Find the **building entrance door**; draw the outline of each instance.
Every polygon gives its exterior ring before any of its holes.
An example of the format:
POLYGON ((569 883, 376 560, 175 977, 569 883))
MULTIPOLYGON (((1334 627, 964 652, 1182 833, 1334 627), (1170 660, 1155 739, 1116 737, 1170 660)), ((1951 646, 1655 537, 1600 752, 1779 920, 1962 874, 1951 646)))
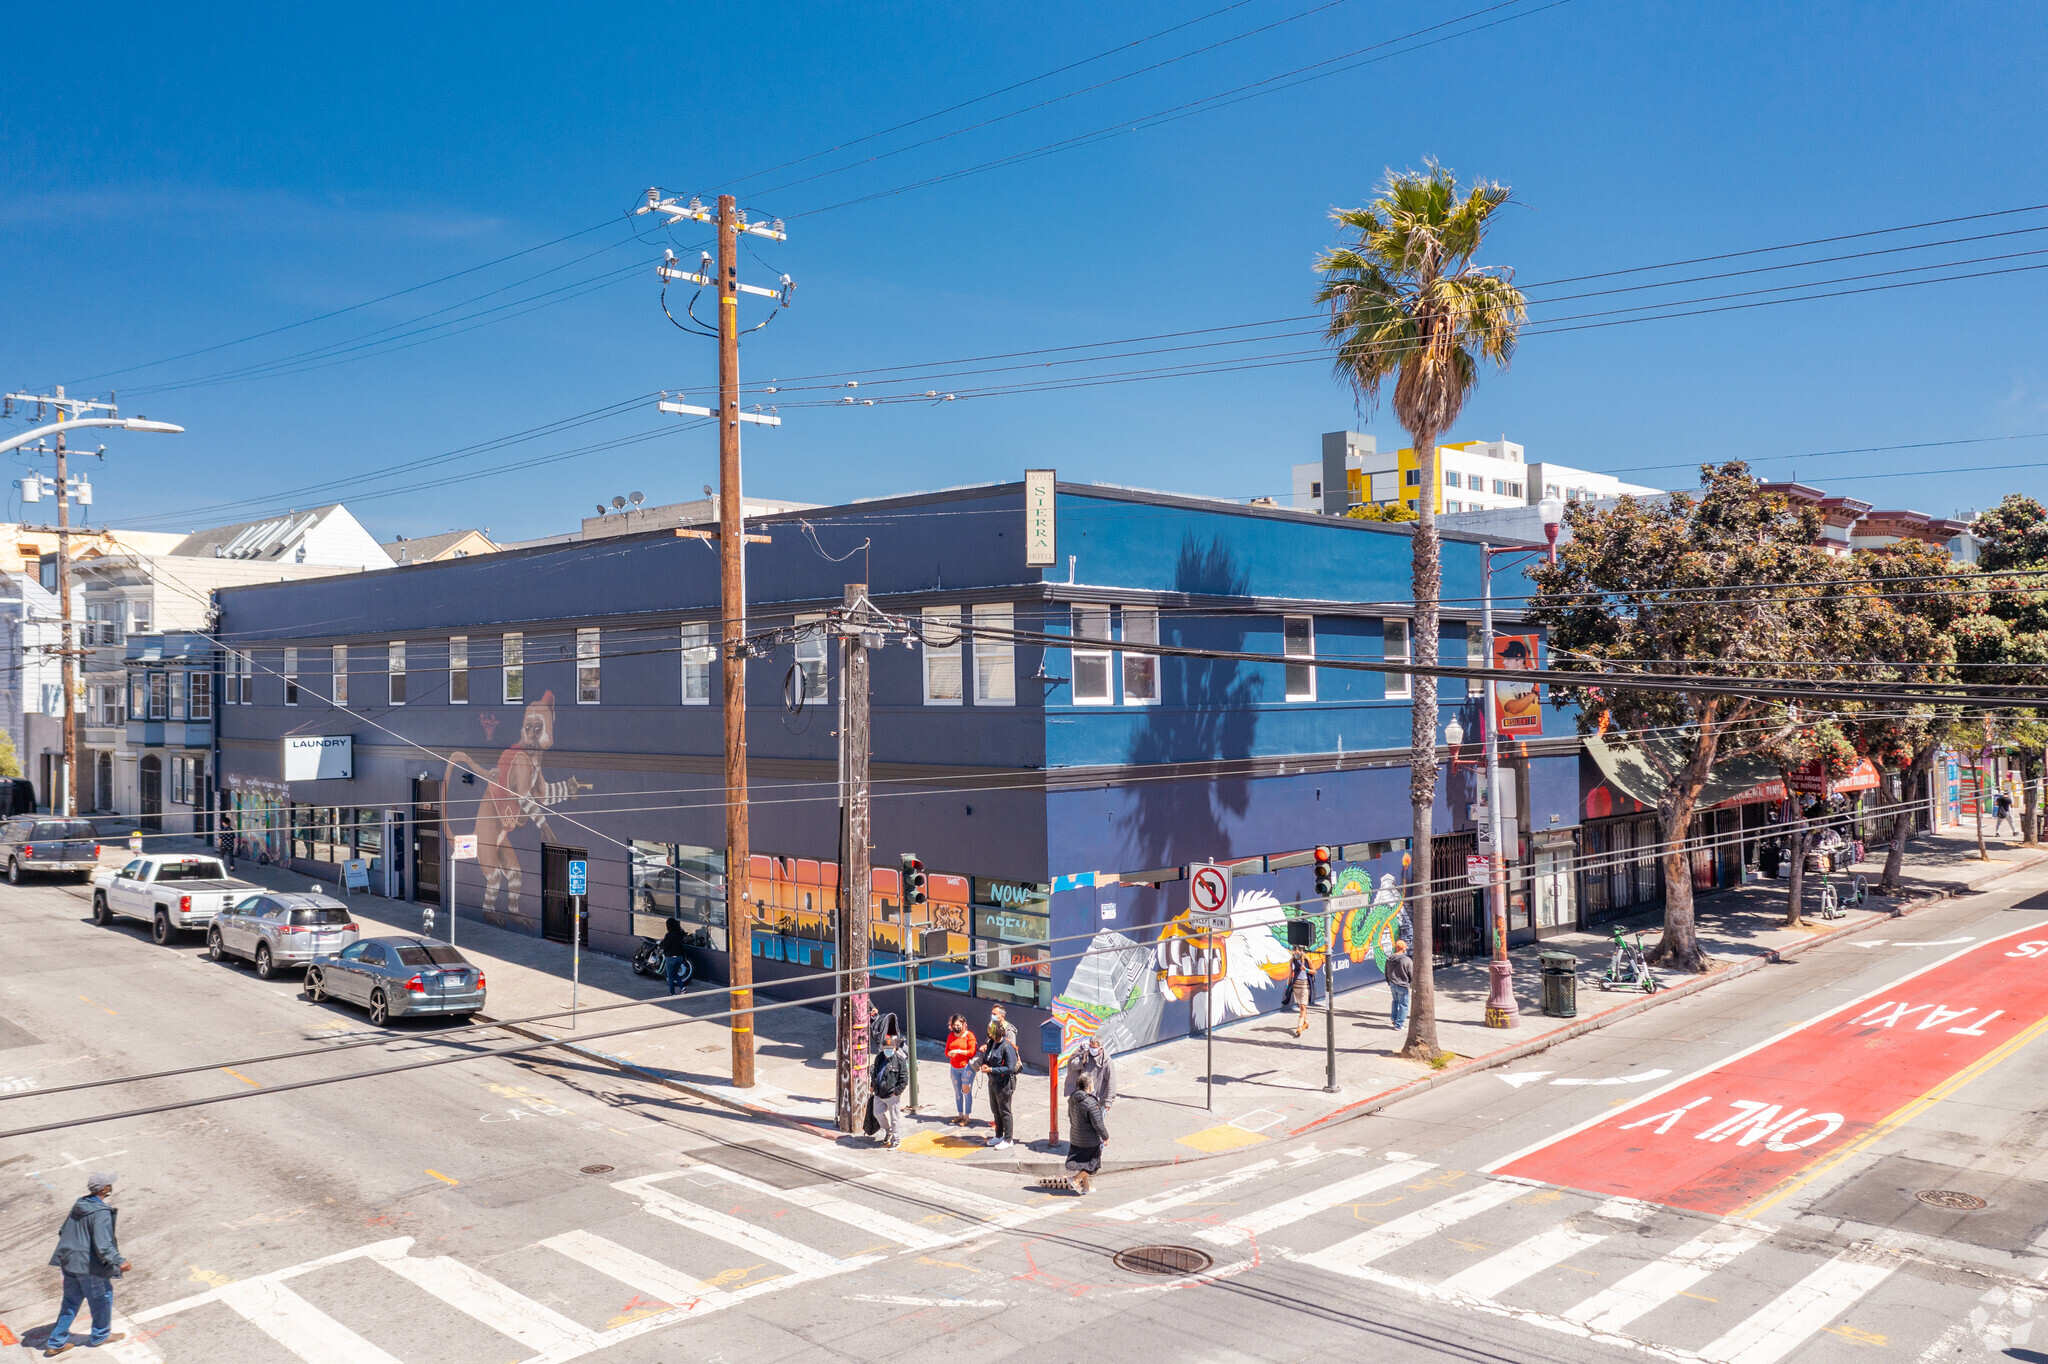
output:
POLYGON ((1485 889, 1468 883, 1466 858, 1477 853, 1476 835, 1470 833, 1439 836, 1432 839, 1431 875, 1433 957, 1436 964, 1485 954, 1485 889))
POLYGON ((415 902, 439 905, 443 902, 442 888, 443 868, 440 809, 443 783, 437 779, 415 779, 413 783, 412 856, 415 902))
POLYGON ((583 860, 588 856, 584 850, 543 843, 541 851, 542 895, 542 936, 555 941, 568 942, 571 937, 571 908, 569 890, 568 863, 572 860, 583 860))
POLYGON ((156 754, 149 754, 142 758, 139 765, 139 778, 140 798, 139 823, 142 831, 159 834, 162 830, 162 761, 156 754))

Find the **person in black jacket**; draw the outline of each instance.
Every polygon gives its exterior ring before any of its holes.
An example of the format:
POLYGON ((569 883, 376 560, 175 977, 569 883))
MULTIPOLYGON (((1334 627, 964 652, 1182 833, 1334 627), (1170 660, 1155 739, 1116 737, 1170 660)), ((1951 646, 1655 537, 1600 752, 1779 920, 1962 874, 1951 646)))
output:
POLYGON ((81 1305, 89 1305, 92 1325, 88 1346, 97 1347, 125 1338, 123 1333, 111 1333, 113 1292, 112 1281, 131 1267, 117 1247, 116 1226, 118 1212, 105 1201, 113 1193, 114 1176, 110 1171, 88 1177, 88 1196, 78 1199, 70 1210, 49 1263, 63 1270, 63 1294, 60 1312, 47 1337, 42 1355, 50 1358, 74 1348, 68 1334, 81 1305))
POLYGON ((1078 1076, 1068 1102, 1069 1151, 1064 1165, 1078 1194, 1085 1195, 1091 1192, 1093 1176, 1100 1170, 1103 1148, 1108 1140, 1107 1121, 1102 1105, 1094 1094, 1091 1078, 1085 1074, 1078 1076))
POLYGON ((988 1040, 982 1052, 980 1072, 988 1077, 988 1089, 993 1118, 993 1132, 987 1144, 993 1149, 1013 1145, 1012 1105, 1018 1076, 1022 1069, 1021 1055, 1004 1022, 991 1020, 988 1040))
POLYGON ((900 1102, 908 1083, 908 1063, 901 1038, 891 1030, 886 1036, 871 1066, 871 1107, 877 1130, 877 1138, 883 1145, 893 1148, 900 1144, 900 1102))
POLYGON ((689 940, 679 917, 670 916, 667 920, 666 930, 660 945, 669 994, 673 996, 682 990, 681 979, 689 964, 688 952, 689 940))

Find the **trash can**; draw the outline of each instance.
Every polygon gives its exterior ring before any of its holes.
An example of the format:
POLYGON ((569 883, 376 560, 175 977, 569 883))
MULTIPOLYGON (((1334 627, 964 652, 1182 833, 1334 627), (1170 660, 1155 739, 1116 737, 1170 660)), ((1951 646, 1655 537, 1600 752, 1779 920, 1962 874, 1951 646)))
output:
POLYGON ((1569 952, 1549 950, 1539 954, 1542 989, 1542 1009, 1546 1016, 1567 1018, 1576 1017, 1576 973, 1578 959, 1569 952))

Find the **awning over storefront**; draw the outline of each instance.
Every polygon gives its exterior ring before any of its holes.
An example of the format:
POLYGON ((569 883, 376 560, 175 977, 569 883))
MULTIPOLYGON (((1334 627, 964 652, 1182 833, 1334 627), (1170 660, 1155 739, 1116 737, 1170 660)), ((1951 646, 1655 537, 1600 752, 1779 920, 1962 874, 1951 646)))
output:
MULTIPOLYGON (((1681 743, 1661 735, 1630 742, 1617 742, 1600 735, 1585 736, 1588 751, 1607 783, 1649 809, 1654 809, 1665 787, 1657 761, 1676 769, 1685 759, 1681 743)), ((1756 754, 1741 754, 1716 763, 1695 807, 1704 810, 1783 800, 1786 794, 1781 772, 1774 763, 1756 754)), ((1867 759, 1861 759, 1848 776, 1831 784, 1831 792, 1844 793, 1877 788, 1882 780, 1877 767, 1867 759)))

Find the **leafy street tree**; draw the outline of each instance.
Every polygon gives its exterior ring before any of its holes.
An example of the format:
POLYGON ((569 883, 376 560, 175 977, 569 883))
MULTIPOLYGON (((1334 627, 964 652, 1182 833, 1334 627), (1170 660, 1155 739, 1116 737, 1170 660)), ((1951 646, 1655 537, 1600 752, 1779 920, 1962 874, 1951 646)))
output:
POLYGON ((22 776, 22 770, 17 750, 11 737, 0 731, 0 777, 18 778, 22 776))
POLYGON ((1829 783, 1845 778, 1855 768, 1858 754, 1844 729, 1832 718, 1808 721, 1797 706, 1779 709, 1757 751, 1777 765, 1788 796, 1798 814, 1783 827, 1790 859, 1785 927, 1799 927, 1803 921, 1805 862, 1811 828, 1807 821, 1808 797, 1795 789, 1795 775, 1818 764, 1821 773, 1829 783))
POLYGON ((1979 515, 1971 530, 1981 542, 1979 567, 1987 572, 2034 569, 2048 563, 2048 509, 2035 499, 2021 494, 2009 494, 1994 508, 1979 515))
MULTIPOLYGON (((1978 518, 1972 530, 1982 542, 1980 566, 1993 581, 1988 610, 2004 625, 2000 666, 1981 679, 2038 687, 2048 684, 2048 589, 2048 510, 2033 498, 2013 493, 1978 518)), ((2025 842, 2040 840, 2041 790, 2048 725, 2035 711, 2022 709, 1995 718, 1997 741, 2017 762, 2023 777, 2025 842)))
MULTIPOLYGON (((1349 237, 1316 260, 1323 279, 1316 301, 1331 308, 1325 336, 1336 348, 1336 375, 1353 390, 1363 412, 1376 403, 1382 386, 1392 380, 1394 414, 1410 435, 1420 468, 1419 513, 1413 537, 1413 662, 1432 667, 1438 662, 1440 553, 1434 518, 1439 486, 1437 443, 1452 427, 1477 381, 1480 360, 1507 366, 1526 315, 1526 301, 1507 273, 1474 263, 1494 214, 1510 200, 1508 187, 1480 180, 1460 188, 1451 172, 1431 162, 1422 173, 1390 171, 1371 205, 1331 215, 1349 237)), ((1426 1060, 1438 1054, 1432 971, 1431 845, 1436 779, 1437 709, 1434 677, 1413 678, 1411 762, 1414 981, 1411 1020, 1402 1053, 1426 1060)))
POLYGON ((1566 510, 1571 537, 1553 563, 1534 566, 1530 620, 1547 628, 1552 668, 1599 678, 1581 687, 1559 687, 1557 700, 1578 705, 1581 730, 1605 729, 1610 740, 1654 731, 1672 742, 1642 750, 1664 786, 1656 807, 1665 891, 1663 934, 1651 958, 1658 965, 1697 973, 1706 968, 1695 925, 1691 868, 1686 842, 1700 796, 1716 763, 1737 754, 1762 752, 1773 740, 1772 703, 1737 691, 1707 693, 1626 684, 1629 675, 1692 674, 1762 680, 1822 680, 1841 674, 1872 600, 1842 582, 1853 570, 1814 545, 1822 522, 1820 510, 1763 491, 1742 462, 1702 467, 1699 493, 1673 493, 1661 504, 1625 498, 1608 510, 1582 501, 1566 510))
POLYGON ((1420 513, 1399 502, 1379 504, 1361 504, 1349 508, 1345 514, 1348 518, 1391 523, 1412 522, 1419 520, 1420 513))

